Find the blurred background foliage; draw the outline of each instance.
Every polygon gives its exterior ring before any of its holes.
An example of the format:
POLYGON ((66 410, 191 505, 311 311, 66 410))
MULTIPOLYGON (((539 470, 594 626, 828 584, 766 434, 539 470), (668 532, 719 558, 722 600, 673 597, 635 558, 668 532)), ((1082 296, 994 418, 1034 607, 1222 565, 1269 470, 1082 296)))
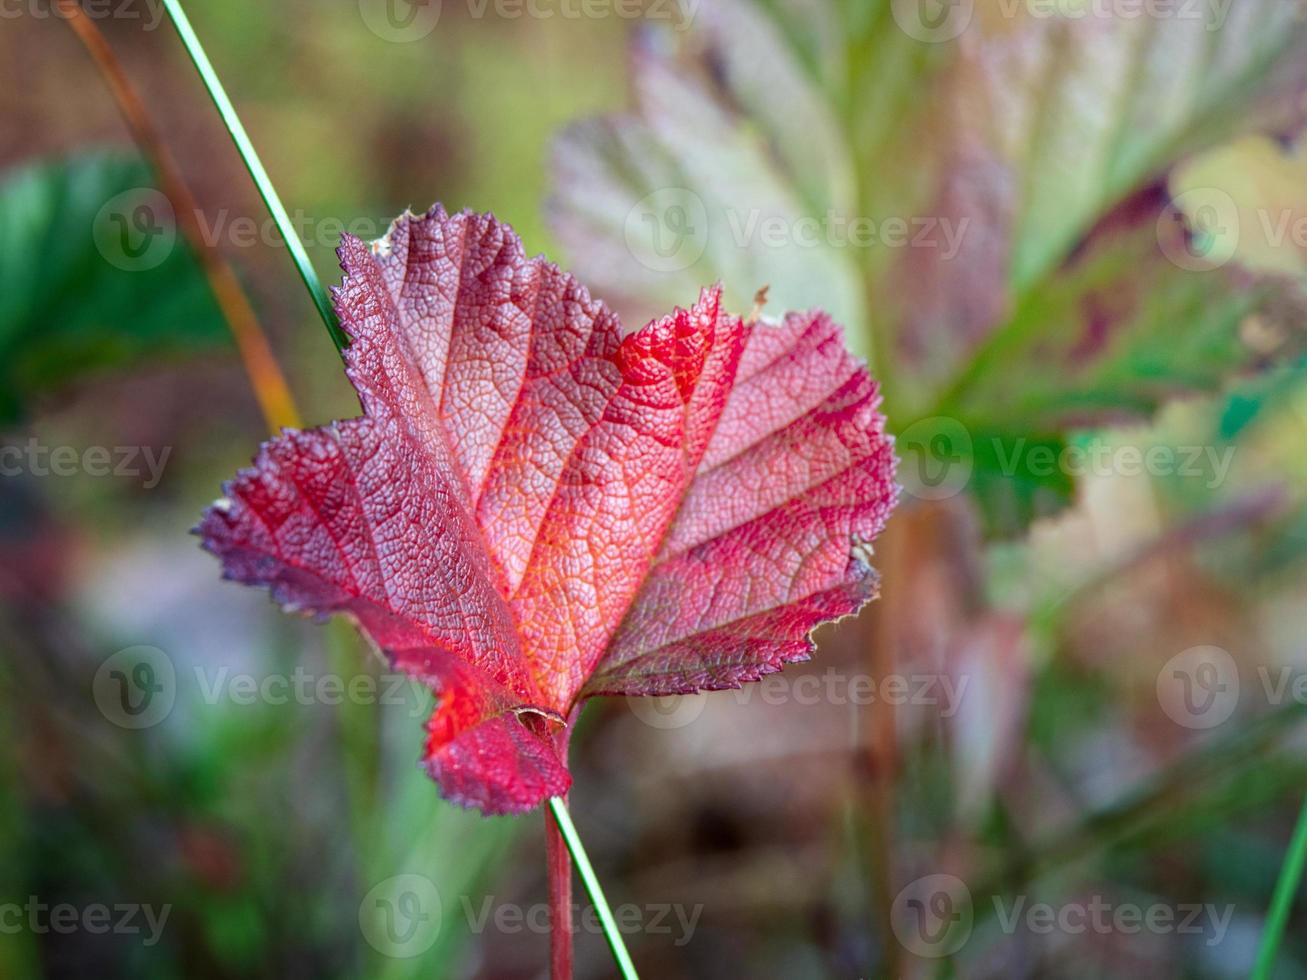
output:
MULTIPOLYGON (((1089 976, 1245 977, 1304 791, 1303 701, 1278 683, 1307 671, 1307 363, 1303 362, 1307 179, 1300 139, 1307 102, 1307 20, 1289 0, 1235 0, 1191 18, 1105 15, 1111 5, 782 0, 630 5, 501 5, 443 0, 434 30, 401 44, 376 29, 378 4, 226 1, 189 10, 326 282, 337 280, 332 250, 343 226, 371 239, 405 206, 491 209, 637 324, 720 278, 739 313, 768 285, 767 313, 822 305, 837 313, 882 382, 901 457, 905 499, 877 551, 885 595, 859 619, 822 632, 818 657, 786 673, 789 697, 727 692, 645 707, 595 701, 574 744, 574 812, 613 902, 703 908, 690 943, 653 931, 627 937, 645 976, 1089 976), (1098 898, 1115 905, 1233 908, 1223 934, 1037 932, 1002 925, 1015 901, 1066 907, 1098 898), (965 886, 970 933, 923 949, 902 912, 914 882, 937 874, 965 886), (959 700, 798 698, 794 678, 946 679, 959 700), (1212 700, 1205 715, 1181 699, 1183 681, 1212 700), (887 235, 896 219, 923 238, 896 246, 887 235)), ((156 207, 149 175, 86 53, 43 0, 6 10, 0 37, 0 417, 7 447, 145 447, 167 455, 161 478, 42 473, 31 461, 0 478, 0 902, 148 903, 172 908, 158 944, 123 935, 0 932, 0 976, 542 976, 548 936, 474 925, 483 903, 530 908, 545 900, 541 819, 483 819, 445 805, 415 766, 428 696, 408 686, 385 704, 233 697, 231 677, 386 678, 348 628, 288 620, 258 594, 224 585, 187 530, 266 430, 193 255, 156 207), (93 694, 111 656, 152 647, 175 672, 175 704, 150 728, 121 728, 93 694), (442 899, 429 946, 397 957, 360 913, 374 889, 402 873, 429 877, 442 899)), ((139 88, 201 204, 203 227, 243 280, 310 424, 357 412, 333 349, 160 8, 144 1, 96 21, 139 88)), ((1276 976, 1307 976, 1307 902, 1298 905, 1276 976)), ((578 976, 612 975, 601 938, 581 934, 578 976)))

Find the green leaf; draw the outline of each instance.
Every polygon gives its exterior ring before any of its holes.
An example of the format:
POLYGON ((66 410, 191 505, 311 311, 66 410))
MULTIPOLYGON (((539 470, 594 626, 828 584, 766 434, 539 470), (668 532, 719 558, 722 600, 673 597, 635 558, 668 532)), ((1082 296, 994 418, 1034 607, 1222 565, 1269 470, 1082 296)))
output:
POLYGON ((1106 215, 1144 188, 1157 184, 1188 155, 1247 133, 1284 131, 1301 122, 1297 104, 1307 80, 1307 24, 1280 0, 1254 0, 1227 10, 1134 18, 1067 0, 1056 14, 1024 4, 953 4, 938 35, 907 20, 912 5, 898 4, 876 24, 865 70, 855 76, 853 132, 863 180, 861 204, 869 216, 928 215, 966 229, 957 252, 911 248, 873 251, 869 271, 874 330, 901 358, 896 398, 922 412, 966 365, 974 349, 1013 326, 1010 318, 1030 315, 1027 297, 1056 272, 1106 215), (884 77, 897 63, 915 72, 915 86, 884 77), (874 118, 864 121, 856 101, 865 96, 874 118))
POLYGON ((16 419, 33 398, 87 373, 124 367, 146 358, 196 350, 226 341, 226 328, 201 271, 176 228, 170 203, 155 189, 146 164, 131 157, 97 154, 25 166, 6 174, 0 186, 0 248, 5 256, 0 276, 0 421, 16 419))
MULTIPOLYGON (((1162 187, 1144 191, 1107 218, 1069 261, 1028 290, 1009 322, 983 345, 945 399, 945 410, 988 425, 1061 431, 1073 426, 1118 419, 1150 416, 1173 395, 1218 391, 1226 380, 1258 365, 1266 356, 1241 340, 1240 327, 1256 311, 1269 318, 1277 310, 1275 301, 1297 294, 1288 280, 1257 276, 1240 267, 1196 252, 1192 234, 1180 223, 1162 187)), ((1284 338, 1274 353, 1285 354, 1296 343, 1289 323, 1276 332, 1284 338)), ((1291 321, 1294 305, 1284 304, 1278 315, 1291 321)))
POLYGON ((548 209, 555 232, 598 296, 614 305, 632 327, 670 305, 691 303, 702 285, 721 281, 728 309, 748 313, 757 288, 770 286, 770 310, 824 308, 849 329, 851 344, 867 355, 864 302, 855 252, 843 230, 831 230, 825 214, 853 211, 855 182, 851 160, 835 114, 798 54, 770 20, 745 3, 730 0, 701 7, 694 26, 714 46, 709 60, 698 42, 681 44, 672 33, 641 32, 631 49, 631 73, 639 114, 590 120, 569 128, 555 145, 555 189, 548 209), (733 84, 730 103, 717 96, 721 76, 733 84))
MULTIPOLYGON (((1252 0, 1220 10, 1186 6, 1169 16, 1134 16, 1068 0, 1059 4, 846 2, 835 13, 822 8, 802 27, 745 0, 724 0, 695 16, 691 31, 645 35, 632 57, 635 112, 575 126, 558 141, 553 223, 581 271, 606 299, 684 301, 696 285, 721 278, 739 309, 755 286, 770 282, 779 307, 825 304, 895 369, 884 373, 890 418, 931 415, 940 394, 981 378, 971 360, 978 350, 996 375, 984 382, 993 388, 1012 388, 1012 373, 989 348, 1038 347, 1041 333, 1064 350, 1084 328, 1078 285, 1063 269, 1101 284, 1136 260, 1152 273, 1164 255, 1141 256, 1142 241, 1103 243, 1095 229, 1115 210, 1149 188, 1161 186, 1178 163, 1205 149, 1251 132, 1282 135, 1300 124, 1300 96, 1307 89, 1307 24, 1280 0, 1252 0), (1095 269, 1076 262, 1088 237, 1103 244, 1120 244, 1124 251, 1094 253, 1095 269), (779 222, 781 235, 767 238, 767 220, 779 222)), ((1137 297, 1137 315, 1125 319, 1119 349, 1096 380, 1074 366, 1080 396, 1092 402, 1106 380, 1120 381, 1144 411, 1170 387, 1184 388, 1218 354, 1239 354, 1220 334, 1266 296, 1230 297, 1212 317, 1204 317, 1199 339, 1165 316, 1187 316, 1219 292, 1218 276, 1199 289, 1167 273, 1160 295, 1137 297), (1178 344, 1191 356, 1173 379, 1155 363, 1178 344), (1149 332, 1135 342, 1123 332, 1138 327, 1149 332)), ((1018 379, 1045 386, 1048 398, 1062 383, 1061 364, 1018 379)))

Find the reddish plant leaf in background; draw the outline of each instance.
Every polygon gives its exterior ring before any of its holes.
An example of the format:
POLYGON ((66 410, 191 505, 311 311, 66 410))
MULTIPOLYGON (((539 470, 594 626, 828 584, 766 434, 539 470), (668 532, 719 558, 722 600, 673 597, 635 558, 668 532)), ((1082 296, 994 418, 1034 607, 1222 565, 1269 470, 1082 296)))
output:
POLYGON ((846 351, 839 329, 823 313, 789 314, 780 325, 748 325, 720 308, 720 289, 705 289, 696 303, 623 338, 617 319, 576 281, 542 258, 527 259, 513 230, 488 215, 447 215, 439 207, 423 217, 404 216, 372 247, 348 237, 339 251, 346 277, 334 295, 348 335, 347 372, 361 399, 364 416, 273 439, 206 514, 198 530, 230 579, 265 586, 287 610, 351 615, 395 667, 430 683, 441 699, 429 724, 424 764, 447 798, 494 813, 523 811, 567 789, 570 779, 553 737, 591 694, 666 694, 738 686, 810 654, 809 631, 822 622, 854 612, 877 591, 866 553, 894 504, 893 457, 872 378, 846 351))

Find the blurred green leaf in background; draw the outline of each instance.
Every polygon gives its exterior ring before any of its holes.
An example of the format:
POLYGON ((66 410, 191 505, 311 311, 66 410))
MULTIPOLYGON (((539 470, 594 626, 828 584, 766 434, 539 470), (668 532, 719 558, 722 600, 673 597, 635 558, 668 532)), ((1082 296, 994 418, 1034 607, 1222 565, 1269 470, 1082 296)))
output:
POLYGON ((155 189, 148 167, 136 157, 115 153, 95 153, 15 168, 0 179, 0 292, 0 421, 12 421, 35 398, 85 374, 228 344, 226 329, 203 274, 177 230, 169 201, 155 189))

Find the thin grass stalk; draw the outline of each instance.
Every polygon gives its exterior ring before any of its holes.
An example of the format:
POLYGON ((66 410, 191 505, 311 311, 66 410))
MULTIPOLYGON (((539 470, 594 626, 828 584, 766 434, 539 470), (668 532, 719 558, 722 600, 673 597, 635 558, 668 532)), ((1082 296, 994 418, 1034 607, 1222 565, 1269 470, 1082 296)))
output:
POLYGON ((1252 980, 1270 980, 1292 907, 1307 861, 1307 800, 1305 800, 1279 876, 1252 975, 1252 980))
POLYGON ((290 219, 233 105, 178 0, 164 0, 164 6, 246 167, 285 241, 297 270, 338 350, 344 350, 347 340, 337 321, 327 293, 313 267, 303 244, 292 226, 290 219))
MULTIPOLYGON (((283 205, 200 42, 177 0, 164 0, 165 7, 230 134, 250 174, 286 241, 301 277, 338 349, 344 350, 345 339, 326 293, 299 239, 295 234, 283 205)), ((555 796, 548 801, 554 824, 596 909, 605 936, 623 980, 639 980, 612 912, 571 818, 564 800, 555 796)), ((570 940, 570 877, 569 873, 567 932, 570 940)))
POLYGON ((76 0, 55 0, 59 13, 85 47, 102 76, 140 150, 154 172, 163 192, 173 207, 178 228, 189 245, 207 279, 214 298, 227 323, 268 428, 274 434, 282 427, 299 427, 300 417, 291 392, 255 312, 232 268, 218 249, 207 242, 199 223, 199 206, 147 109, 93 18, 87 15, 76 0))

